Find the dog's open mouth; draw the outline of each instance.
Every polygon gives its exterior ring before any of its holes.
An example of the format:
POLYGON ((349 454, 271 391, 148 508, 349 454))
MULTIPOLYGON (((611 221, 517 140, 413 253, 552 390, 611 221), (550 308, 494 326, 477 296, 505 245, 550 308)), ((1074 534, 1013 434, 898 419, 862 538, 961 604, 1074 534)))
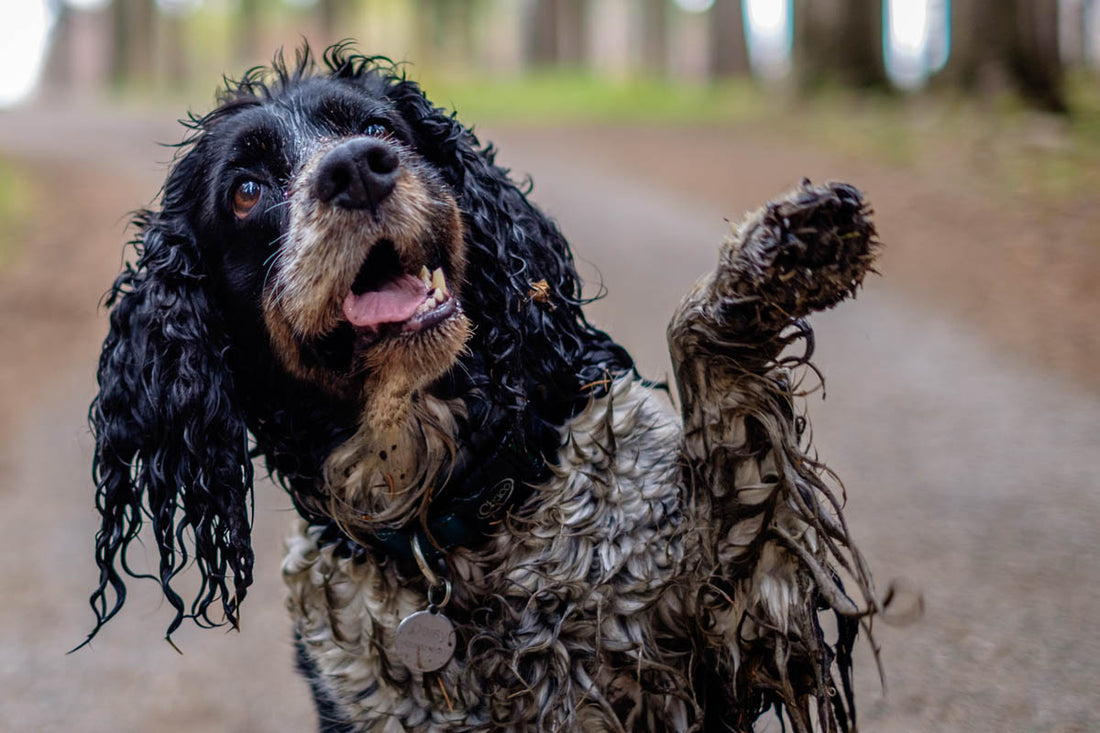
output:
POLYGON ((358 348, 364 348, 386 337, 419 332, 435 327, 458 312, 458 304, 448 287, 442 267, 431 269, 426 265, 421 265, 415 274, 404 271, 393 243, 383 239, 373 247, 342 303, 342 314, 356 332, 358 348))

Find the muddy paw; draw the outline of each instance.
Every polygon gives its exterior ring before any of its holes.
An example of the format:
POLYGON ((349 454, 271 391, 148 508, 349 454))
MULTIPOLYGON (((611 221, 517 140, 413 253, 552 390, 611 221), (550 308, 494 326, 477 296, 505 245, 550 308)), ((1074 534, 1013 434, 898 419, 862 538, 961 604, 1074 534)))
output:
POLYGON ((712 292, 725 319, 732 326, 767 332, 781 329, 793 319, 833 306, 856 291, 875 258, 879 245, 869 209, 859 190, 850 185, 836 182, 815 186, 805 179, 799 188, 773 201, 746 217, 723 246, 712 292))

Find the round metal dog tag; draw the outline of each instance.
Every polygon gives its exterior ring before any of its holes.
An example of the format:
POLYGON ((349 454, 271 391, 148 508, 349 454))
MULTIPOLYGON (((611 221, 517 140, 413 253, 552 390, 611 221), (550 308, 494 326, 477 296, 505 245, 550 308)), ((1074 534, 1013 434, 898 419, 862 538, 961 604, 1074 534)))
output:
POLYGON ((437 611, 426 610, 411 614, 401 621, 395 632, 394 651, 403 663, 413 671, 422 672, 432 672, 444 667, 452 658, 456 643, 456 636, 452 621, 437 611))

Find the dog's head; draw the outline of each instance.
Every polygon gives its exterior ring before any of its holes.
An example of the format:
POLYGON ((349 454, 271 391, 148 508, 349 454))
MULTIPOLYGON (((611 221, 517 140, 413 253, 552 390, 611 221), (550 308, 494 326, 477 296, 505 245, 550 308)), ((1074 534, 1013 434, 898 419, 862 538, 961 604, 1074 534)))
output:
POLYGON ((195 193, 204 203, 196 225, 198 238, 220 258, 217 269, 228 301, 249 312, 259 306, 276 354, 289 372, 351 399, 357 397, 365 381, 390 381, 403 374, 415 375, 415 387, 433 380, 450 368, 470 333, 458 296, 466 266, 462 217, 451 184, 420 151, 423 143, 392 97, 382 76, 368 75, 344 82, 321 78, 306 79, 265 100, 237 101, 237 111, 208 126, 196 149, 206 163, 195 193))
MULTIPOLYGON (((319 71, 306 51, 289 67, 281 62, 228 87, 217 110, 197 119, 163 188, 161 208, 138 215, 137 261, 122 273, 108 297, 112 322, 99 364, 100 391, 90 412, 97 443, 94 471, 103 526, 96 540, 101 583, 91 599, 100 626, 118 611, 125 597, 126 550, 147 520, 160 552, 159 581, 176 612, 170 632, 187 616, 208 624, 216 601, 232 624, 253 572, 250 533, 251 453, 262 453, 305 514, 315 511, 326 488, 323 465, 331 452, 351 436, 401 418, 424 393, 493 409, 462 411, 560 424, 607 374, 631 368, 628 354, 584 320, 577 278, 566 242, 471 134, 383 60, 353 55, 335 46, 319 71), (193 556, 203 582, 190 608, 172 588, 172 581, 193 556)), ((458 440, 482 427, 470 418, 458 440)))
POLYGON ((467 260, 458 180, 449 180, 446 171, 455 168, 458 140, 439 139, 440 130, 424 124, 427 117, 438 117, 413 84, 398 80, 365 59, 335 57, 333 74, 313 76, 302 66, 267 85, 253 77, 238 85, 217 111, 198 121, 190 149, 168 179, 162 216, 178 217, 189 227, 221 304, 229 310, 234 331, 253 332, 255 321, 263 321, 275 356, 287 371, 343 398, 360 398, 365 378, 387 373, 413 373, 421 383, 430 382, 450 368, 469 335, 469 324, 458 299, 467 260))

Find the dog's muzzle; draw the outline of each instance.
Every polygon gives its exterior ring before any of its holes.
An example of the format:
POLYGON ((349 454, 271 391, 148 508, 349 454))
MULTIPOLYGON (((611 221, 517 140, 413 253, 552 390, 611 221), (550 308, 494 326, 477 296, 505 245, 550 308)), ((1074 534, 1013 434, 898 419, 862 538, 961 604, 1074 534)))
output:
POLYGON ((382 363, 430 364, 433 375, 448 367, 470 333, 458 299, 465 259, 464 229, 454 194, 435 168, 413 150, 392 139, 363 136, 332 142, 318 149, 297 174, 289 189, 289 224, 273 265, 271 283, 264 296, 264 316, 274 344, 286 366, 300 376, 330 382, 382 363))

